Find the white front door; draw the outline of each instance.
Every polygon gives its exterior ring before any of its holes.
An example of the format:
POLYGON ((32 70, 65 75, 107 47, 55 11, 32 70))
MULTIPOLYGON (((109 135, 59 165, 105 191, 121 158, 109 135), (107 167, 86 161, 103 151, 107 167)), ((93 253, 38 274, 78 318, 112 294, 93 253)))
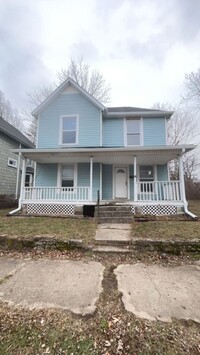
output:
POLYGON ((127 168, 125 167, 116 167, 115 170, 115 198, 127 198, 127 168))

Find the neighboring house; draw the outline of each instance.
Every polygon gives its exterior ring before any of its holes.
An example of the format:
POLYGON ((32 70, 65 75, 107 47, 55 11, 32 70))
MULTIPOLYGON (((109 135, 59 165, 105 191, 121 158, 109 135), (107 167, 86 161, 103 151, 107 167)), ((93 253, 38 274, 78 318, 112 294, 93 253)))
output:
MULTIPOLYGON (((15 148, 34 148, 34 144, 17 129, 9 123, 0 117, 0 196, 4 195, 9 196, 17 197, 19 190, 20 182, 21 178, 20 161, 20 156, 21 155, 17 156, 11 151, 15 148)), ((33 168, 27 165, 27 171, 26 180, 28 181, 33 174, 33 168)))
POLYGON ((155 214, 175 214, 181 212, 186 205, 182 161, 182 155, 193 149, 194 145, 171 146, 167 144, 166 125, 173 112, 132 107, 105 107, 70 78, 69 78, 59 87, 42 103, 34 110, 33 114, 38 121, 37 145, 35 149, 18 149, 24 158, 23 173, 25 177, 25 160, 30 159, 36 162, 36 173, 34 187, 22 187, 20 202, 25 209, 27 214, 40 214, 45 213, 73 215, 80 206, 96 205, 99 196, 100 204, 113 203, 129 204, 134 214, 138 207, 142 213, 155 214), (168 163, 173 159, 178 159, 180 180, 176 181, 170 181, 168 163))

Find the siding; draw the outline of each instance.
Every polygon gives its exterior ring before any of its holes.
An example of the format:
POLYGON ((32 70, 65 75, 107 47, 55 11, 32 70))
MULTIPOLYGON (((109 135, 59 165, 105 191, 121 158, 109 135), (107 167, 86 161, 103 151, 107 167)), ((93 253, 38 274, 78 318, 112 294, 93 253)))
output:
POLYGON ((129 177, 130 193, 130 200, 133 200, 134 198, 134 179, 133 177, 134 173, 134 169, 133 165, 129 165, 129 177), (131 175, 131 179, 130 177, 131 175))
POLYGON ((57 186, 57 169, 58 165, 56 164, 37 164, 36 176, 35 181, 35 186, 42 187, 53 187, 57 186))
POLYGON ((100 111, 82 95, 78 93, 71 93, 69 94, 62 94, 51 103, 40 115, 39 122, 38 137, 38 141, 37 148, 59 148, 59 138, 60 116, 65 115, 79 115, 79 126, 78 143, 75 147, 85 147, 100 146, 100 111))
POLYGON ((11 153, 11 149, 18 148, 19 148, 19 143, 18 143, 9 137, 4 134, 4 133, 0 132, 0 195, 7 194, 5 195, 10 195, 15 194, 16 190, 17 170, 17 168, 12 167, 8 166, 8 158, 10 158, 14 159, 18 161, 18 154, 11 153))
POLYGON ((166 144, 165 124, 165 118, 144 118, 143 121, 143 132, 144 142, 144 146, 167 145, 166 144))
POLYGON ((102 167, 102 199, 105 200, 109 200, 113 198, 113 169, 112 165, 107 165, 103 164, 102 167))
MULTIPOLYGON (((88 163, 79 163, 78 166, 77 186, 80 187, 89 187, 90 185, 90 164, 88 163)), ((98 163, 94 163, 93 166, 93 201, 96 201, 97 199, 97 191, 100 190, 100 164, 98 163)))
POLYGON ((124 146, 124 122, 123 118, 104 118, 103 121, 103 146, 124 146))
POLYGON ((158 181, 168 181, 168 171, 167 164, 163 165, 157 165, 157 177, 158 181))

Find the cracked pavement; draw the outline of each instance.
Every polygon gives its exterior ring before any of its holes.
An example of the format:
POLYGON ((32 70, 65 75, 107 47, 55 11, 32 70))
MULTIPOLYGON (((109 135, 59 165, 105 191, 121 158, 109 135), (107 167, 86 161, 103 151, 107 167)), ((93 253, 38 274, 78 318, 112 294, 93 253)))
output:
MULTIPOLYGON (((76 314, 84 315, 93 313, 98 305, 98 300, 100 295, 103 290, 102 285, 103 275, 105 268, 100 262, 92 261, 53 260, 44 258, 39 260, 21 259, 14 259, 7 257, 0 257, 0 300, 14 306, 23 306, 31 309, 36 308, 57 308, 66 309, 76 314)), ((118 289, 122 294, 122 300, 126 310, 133 313, 138 317, 152 320, 171 321, 172 318, 183 319, 190 319, 200 323, 200 265, 185 265, 177 267, 166 267, 158 265, 147 265, 140 263, 135 264, 122 264, 117 266, 113 272, 117 280, 117 285, 118 289)))

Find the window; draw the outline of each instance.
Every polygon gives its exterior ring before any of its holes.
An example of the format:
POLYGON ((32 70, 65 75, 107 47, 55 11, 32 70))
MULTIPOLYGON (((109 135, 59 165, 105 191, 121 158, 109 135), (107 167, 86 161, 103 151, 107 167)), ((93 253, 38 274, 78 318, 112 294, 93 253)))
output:
POLYGON ((140 119, 126 119, 126 145, 129 146, 140 145, 141 136, 140 129, 140 119))
POLYGON ((144 182, 144 184, 141 184, 141 192, 153 192, 153 184, 150 183, 153 181, 154 181, 154 171, 153 166, 140 166, 140 182, 144 182))
POLYGON ((63 165, 61 171, 61 186, 64 187, 74 187, 74 165, 63 165))
POLYGON ((8 166, 15 168, 17 168, 17 164, 18 166, 17 161, 17 160, 10 158, 8 158, 8 166))
POLYGON ((77 142, 77 116, 64 116, 66 117, 61 117, 61 144, 76 144, 77 142))

